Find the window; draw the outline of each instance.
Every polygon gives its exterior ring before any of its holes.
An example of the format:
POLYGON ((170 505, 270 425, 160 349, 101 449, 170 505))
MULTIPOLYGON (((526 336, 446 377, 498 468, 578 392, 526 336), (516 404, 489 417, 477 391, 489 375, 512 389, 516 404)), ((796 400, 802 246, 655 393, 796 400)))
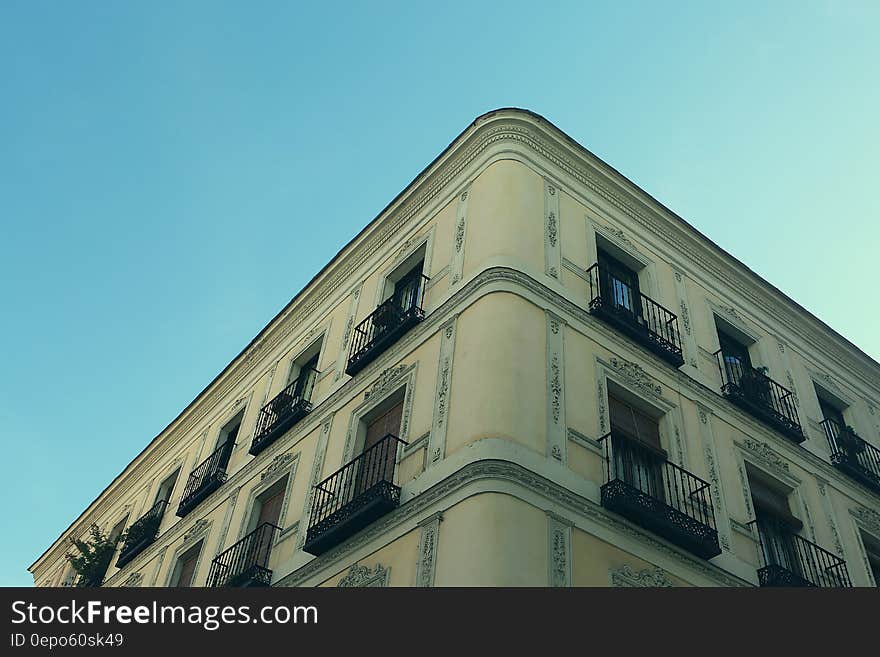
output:
POLYGON ((725 332, 719 329, 718 332, 719 342, 725 366, 738 374, 735 378, 739 379, 744 370, 749 370, 753 367, 750 357, 748 348, 745 343, 725 332))
POLYGON ((802 528, 802 524, 791 512, 788 497, 789 493, 778 484, 749 470, 748 478, 751 496, 755 512, 756 524, 766 566, 776 565, 796 574, 801 574, 800 560, 794 536, 802 528))
POLYGON ((319 372, 317 368, 322 345, 322 341, 318 341, 310 347, 292 362, 286 388, 295 383, 293 389, 288 391, 295 399, 310 400, 319 372))
POLYGON ((391 305, 405 311, 414 306, 419 304, 419 293, 421 289, 426 246, 422 246, 399 265, 387 276, 379 302, 383 303, 391 300, 391 305))
POLYGON ((217 470, 225 469, 229 461, 240 429, 244 414, 243 409, 231 420, 225 424, 219 433, 217 442, 215 447, 215 451, 223 447, 216 469, 217 470))
POLYGON ((193 584, 195 572, 202 546, 202 540, 200 542, 182 554, 177 560, 171 580, 170 586, 175 587, 191 587, 193 584))
POLYGON ((874 580, 875 586, 880 588, 880 541, 872 536, 860 531, 863 544, 865 548, 868 564, 874 580))
POLYGON ((610 303, 614 309, 623 309, 638 316, 642 314, 638 274, 635 271, 616 258, 600 248, 598 252, 601 280, 600 285, 606 302, 610 303))
POLYGON ((838 430, 847 426, 843 416, 843 411, 846 405, 835 399, 829 394, 817 386, 815 388, 823 420, 829 420, 834 424, 838 430))
POLYGON ((169 502, 174 486, 179 475, 180 468, 178 467, 172 474, 163 480, 158 489, 154 505, 160 501, 169 502))
POLYGON ((355 486, 355 494, 365 491, 382 480, 392 481, 394 472, 398 444, 396 440, 384 440, 389 436, 399 437, 403 407, 403 397, 402 393, 395 396, 375 410, 365 420, 366 428, 362 452, 365 456, 356 477, 355 486))
POLYGON ((119 538, 125 528, 126 520, 127 522, 128 515, 127 515, 115 525, 113 527, 110 532, 109 537, 112 542, 119 538))
POLYGON ((661 446, 658 420, 615 394, 609 394, 609 411, 612 434, 612 466, 616 477, 659 500, 664 500, 663 472, 662 467, 667 455, 661 446))

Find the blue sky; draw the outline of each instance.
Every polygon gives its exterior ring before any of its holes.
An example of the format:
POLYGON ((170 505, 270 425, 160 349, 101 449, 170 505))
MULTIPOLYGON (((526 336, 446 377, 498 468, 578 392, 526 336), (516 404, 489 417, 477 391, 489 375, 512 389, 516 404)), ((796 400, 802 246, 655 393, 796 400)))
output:
POLYGON ((836 2, 573 2, 318 3, 311 7, 290 2, 5 2, 0 3, 0 342, 0 434, 4 455, 0 488, 5 527, 0 545, 0 585, 29 585, 27 567, 143 447, 222 369, 326 262, 478 115, 503 105, 530 108, 546 117, 871 355, 880 358, 875 268, 880 235, 878 189, 880 169, 880 2, 836 2))

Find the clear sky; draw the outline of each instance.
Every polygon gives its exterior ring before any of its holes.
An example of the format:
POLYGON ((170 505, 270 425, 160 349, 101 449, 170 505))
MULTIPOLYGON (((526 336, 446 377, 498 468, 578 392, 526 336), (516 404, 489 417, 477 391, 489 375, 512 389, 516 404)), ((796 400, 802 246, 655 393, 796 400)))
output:
POLYGON ((545 116, 868 353, 880 359, 880 296, 875 289, 880 227, 880 2, 823 2, 423 2, 299 3, 289 2, 58 2, 2 0, 0 9, 0 427, 2 444, 0 585, 30 585, 26 569, 140 450, 189 403, 322 266, 478 115, 503 105, 528 108, 545 116))

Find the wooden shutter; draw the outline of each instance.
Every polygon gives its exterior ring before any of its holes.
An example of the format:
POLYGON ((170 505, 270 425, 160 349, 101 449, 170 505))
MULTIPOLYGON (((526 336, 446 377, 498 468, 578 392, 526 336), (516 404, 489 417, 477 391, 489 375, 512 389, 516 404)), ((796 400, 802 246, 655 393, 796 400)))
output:
POLYGON ((367 429, 364 450, 374 445, 388 434, 399 436, 403 405, 403 400, 369 423, 367 429))
POLYGON ((271 494, 262 501, 258 518, 256 524, 257 527, 266 522, 270 523, 277 526, 280 519, 280 514, 283 502, 285 487, 282 482, 277 491, 271 494))
POLYGON ((193 581, 196 563, 198 558, 200 547, 199 549, 189 550, 181 559, 181 564, 178 579, 176 586, 181 587, 191 587, 193 581))

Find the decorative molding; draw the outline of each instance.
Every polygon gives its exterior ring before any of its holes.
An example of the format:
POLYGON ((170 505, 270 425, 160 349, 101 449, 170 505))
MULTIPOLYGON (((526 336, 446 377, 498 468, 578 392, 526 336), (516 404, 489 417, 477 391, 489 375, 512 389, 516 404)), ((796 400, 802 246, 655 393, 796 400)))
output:
POLYGON ((297 460, 298 455, 291 452, 287 452, 275 456, 272 461, 263 471, 260 475, 260 482, 263 482, 267 478, 272 477, 277 474, 280 474, 288 468, 288 466, 297 460))
POLYGON ((577 276, 585 281, 589 281, 589 275, 586 270, 576 264, 567 258, 563 257, 562 260, 562 266, 567 269, 573 273, 577 276))
POLYGON ((562 266, 560 221, 559 216, 559 201, 558 186, 554 183, 544 180, 544 229, 545 273, 553 278, 559 279, 559 271, 562 266))
POLYGON ((609 361, 610 365, 618 372, 631 381, 637 387, 642 390, 658 397, 662 395, 662 387, 639 365, 616 356, 612 356, 609 361))
POLYGON ((604 452, 600 443, 570 427, 567 427, 567 438, 576 444, 600 456, 604 457, 604 452))
POLYGON ((209 531, 212 521, 208 520, 205 518, 200 518, 195 522, 183 536, 183 543, 186 544, 192 543, 203 536, 209 531))
POLYGON ((337 587, 387 587, 390 573, 390 568, 385 568, 379 563, 372 569, 354 563, 349 569, 348 573, 338 582, 337 587))
POLYGON ((621 534, 634 538, 648 549, 661 553, 691 571, 710 579, 719 585, 734 586, 748 586, 747 582, 707 562, 657 539, 653 534, 609 512, 599 504, 574 492, 563 486, 512 462, 495 460, 483 460, 466 465, 442 481, 422 492, 347 540, 277 581, 276 586, 298 586, 345 561, 380 537, 392 538, 393 528, 400 528, 440 500, 477 481, 485 479, 513 483, 567 509, 575 516, 591 520, 621 534))
POLYGON ((604 237, 612 241, 628 247, 628 250, 633 250, 637 251, 636 247, 623 230, 619 228, 600 223, 594 221, 592 222, 595 229, 604 237))
POLYGON ((567 436, 565 419, 564 372, 564 332, 559 328, 565 322, 559 317, 547 311, 546 316, 546 356, 548 365, 547 376, 547 455, 563 464, 567 461, 567 436))
POLYGON ((790 475, 790 470, 789 463, 785 460, 766 443, 746 437, 741 443, 734 442, 750 452, 771 468, 786 475, 790 475))
POLYGON ((222 552, 225 547, 225 542, 233 513, 234 513, 235 507, 241 488, 240 485, 233 490, 229 496, 219 539, 217 545, 217 553, 222 552))
POLYGON ((336 361, 337 365, 334 377, 334 382, 339 381, 344 374, 348 359, 348 348, 357 315, 360 294, 364 283, 361 280, 353 289, 350 295, 349 304, 343 338, 340 344, 336 361))
POLYGON ((680 300, 680 304, 682 323, 684 328, 687 335, 691 335, 691 329, 689 311, 687 306, 684 300, 680 300))
POLYGON ((320 482, 327 449, 329 436, 334 415, 331 414, 323 420, 315 451, 314 459, 309 484, 305 498, 303 509, 299 522, 299 526, 305 529, 298 534, 297 543, 297 548, 301 548, 304 544, 315 493, 315 486, 320 482))
POLYGON ((852 508, 848 511, 854 519, 866 530, 880 539, 880 513, 866 507, 860 506, 852 508))
POLYGON ((442 513, 437 513, 421 523, 421 532, 418 550, 418 559, 416 573, 416 587, 434 587, 437 556, 437 545, 439 538, 439 528, 443 518, 442 513))
POLYGON ((797 394, 794 380, 792 375, 790 371, 786 369, 786 374, 787 380, 791 394, 792 399, 796 407, 800 407, 799 399, 797 394))
POLYGON ((366 400, 375 395, 381 395, 399 382, 411 367, 404 364, 399 365, 387 368, 382 371, 377 380, 364 394, 364 399, 366 400))
POLYGON ((623 565, 622 567, 610 570, 609 574, 612 586, 619 587, 644 587, 659 588, 674 587, 675 585, 670 578, 668 573, 659 567, 654 567, 635 571, 628 565, 623 565))
POLYGON ((452 287, 461 281, 463 276, 465 245, 466 240, 469 191, 470 190, 466 189, 459 195, 456 212, 456 220, 454 236, 454 249, 451 257, 450 268, 451 274, 449 286, 452 287))
POLYGON ((571 523, 563 520, 548 511, 548 582, 550 587, 571 587, 571 523))
POLYGON ((143 576, 141 572, 132 572, 124 581, 121 586, 129 588, 140 587, 141 583, 143 580, 143 576))
POLYGON ((838 556, 844 558, 844 552, 840 535, 836 523, 832 506, 827 493, 827 483, 818 478, 817 483, 821 501, 825 516, 826 522, 830 529, 832 536, 832 542, 838 556))
POLYGON ((451 388, 455 342, 457 314, 441 327, 440 337, 439 360, 431 428, 428 447, 428 457, 425 464, 427 468, 445 457, 446 441, 451 393, 451 388))
POLYGON ((599 427, 600 436, 604 436, 609 430, 609 425, 607 419, 607 412, 605 388, 603 381, 597 384, 598 409, 599 427))

